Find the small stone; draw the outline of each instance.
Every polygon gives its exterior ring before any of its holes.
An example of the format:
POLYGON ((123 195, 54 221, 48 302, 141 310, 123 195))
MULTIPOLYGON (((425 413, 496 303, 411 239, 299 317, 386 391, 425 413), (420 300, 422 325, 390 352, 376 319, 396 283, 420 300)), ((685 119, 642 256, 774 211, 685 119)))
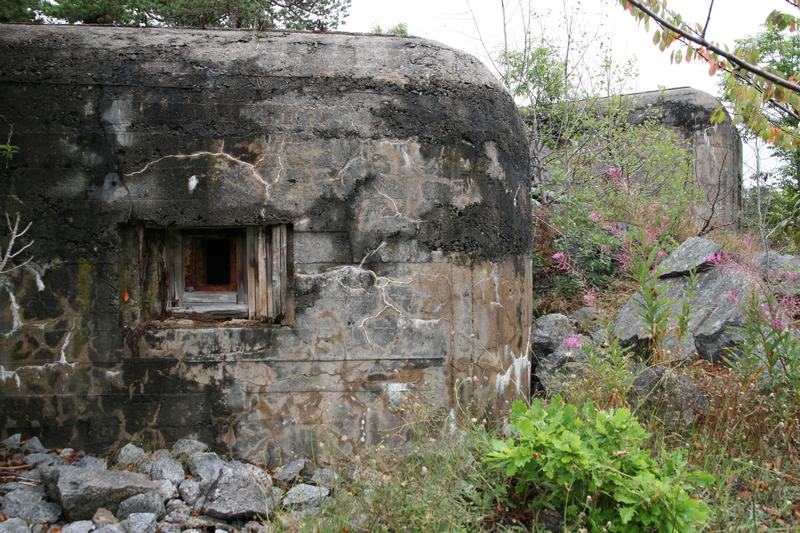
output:
POLYGON ((88 533, 94 530, 95 526, 93 522, 89 520, 81 520, 83 521, 78 521, 67 524, 62 527, 61 533, 88 533))
POLYGON ((160 533, 182 533, 182 528, 180 524, 162 521, 157 524, 157 531, 160 533))
POLYGON ((202 485, 213 481, 219 477, 220 473, 227 465, 216 453, 210 452, 206 453, 202 452, 196 452, 189 457, 188 462, 188 466, 193 478, 202 485))
POLYGON ((186 513, 178 511, 171 511, 165 516, 164 520, 170 523, 183 524, 191 518, 190 513, 186 513))
POLYGON ((167 480, 177 485, 181 483, 185 478, 185 473, 183 467, 180 462, 171 458, 159 458, 154 461, 150 470, 150 475, 153 480, 167 480))
POLYGON ((170 500, 165 504, 165 508, 168 514, 170 512, 176 511, 187 514, 191 512, 191 507, 181 499, 176 498, 170 500))
POLYGON ((159 449, 153 452, 152 452, 151 456, 153 460, 164 459, 172 459, 174 458, 170 450, 166 449, 159 449))
POLYGON ((242 476, 240 471, 228 467, 223 469, 215 482, 209 486, 209 490, 196 504, 202 512, 216 518, 227 520, 236 519, 250 519, 257 516, 269 517, 273 509, 273 502, 268 493, 269 487, 265 487, 253 479, 247 476, 242 476))
POLYGON ((61 514, 62 510, 58 504, 46 501, 43 488, 40 486, 33 487, 29 486, 23 486, 6 494, 4 498, 0 513, 10 516, 20 518, 29 523, 38 524, 48 523, 56 521, 61 514))
POLYGON ((65 462, 58 456, 53 454, 41 452, 36 452, 25 456, 23 460, 26 464, 31 465, 37 465, 43 463, 49 465, 57 464, 62 464, 65 462))
POLYGON ((93 533, 128 533, 125 528, 123 524, 115 523, 116 524, 111 524, 103 526, 95 530, 93 533))
POLYGON ((72 465, 80 468, 107 470, 107 462, 105 458, 100 458, 92 456, 86 456, 77 461, 72 465))
POLYGON ((132 513, 127 519, 126 530, 130 533, 155 533, 157 525, 157 519, 155 514, 151 513, 132 513))
POLYGON ((554 313, 540 317, 533 322, 531 329, 531 349, 537 357, 543 357, 553 352, 560 347, 566 337, 574 333, 573 327, 569 319, 563 314, 554 313))
POLYGON ((286 483, 293 483, 300 479, 301 472, 306 468, 306 460, 301 458, 293 461, 283 466, 275 475, 276 480, 286 483))
POLYGON ((190 505, 194 505, 200 494, 200 486, 195 480, 185 480, 180 483, 178 490, 183 501, 190 505))
POLYGON ((161 495, 156 492, 149 492, 133 496, 121 502, 117 512, 118 519, 124 519, 135 513, 150 513, 156 515, 158 519, 165 514, 165 509, 161 495))
POLYGON ((178 493, 177 488, 173 483, 168 480, 159 480, 154 482, 158 485, 157 486, 156 491, 161 495, 162 501, 166 501, 178 497, 178 493))
POLYGON ((571 336, 572 346, 563 343, 552 353, 540 358, 537 363, 534 373, 540 386, 549 395, 560 392, 562 385, 583 375, 588 367, 588 357, 592 344, 589 339, 581 335, 571 336))
POLYGON ((21 434, 17 433, 7 438, 0 443, 3 446, 10 449, 19 449, 21 445, 21 438, 22 438, 21 434))
POLYGON ((188 438, 182 438, 175 442, 171 450, 172 456, 180 461, 186 461, 194 454, 200 452, 205 452, 209 449, 207 445, 194 439, 188 438))
POLYGON ((283 500, 282 507, 319 507, 324 500, 328 497, 330 492, 328 488, 315 486, 306 484, 298 484, 291 488, 287 493, 283 500))
POLYGON ((270 533, 271 529, 269 524, 255 521, 250 521, 245 524, 243 530, 246 533, 270 533))
POLYGON ((42 444, 38 437, 34 436, 24 443, 22 444, 20 448, 23 452, 28 453, 46 452, 48 451, 42 444))
POLYGON ((72 448, 63 448, 58 452, 60 456, 66 458, 75 454, 75 450, 72 448))
POLYGON ((31 529, 25 521, 19 518, 12 518, 0 523, 0 533, 30 533, 31 529))
POLYGON ((311 478, 311 482, 316 485, 331 488, 337 484, 338 480, 338 475, 330 469, 326 468, 317 468, 311 478))
POLYGON ((92 518, 93 524, 98 528, 108 525, 112 524, 116 524, 118 521, 112 512, 105 508, 100 507, 95 513, 92 518))
POLYGON ((116 460, 116 465, 120 467, 137 466, 141 464, 145 459, 147 455, 145 451, 132 443, 127 443, 118 453, 116 460))

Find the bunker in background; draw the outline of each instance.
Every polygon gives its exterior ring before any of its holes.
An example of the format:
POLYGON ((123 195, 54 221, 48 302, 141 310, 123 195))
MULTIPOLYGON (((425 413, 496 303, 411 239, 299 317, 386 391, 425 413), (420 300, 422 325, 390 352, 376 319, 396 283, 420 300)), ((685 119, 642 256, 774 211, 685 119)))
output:
POLYGON ((631 107, 631 121, 637 123, 649 117, 659 120, 662 124, 679 132, 684 138, 695 159, 694 178, 700 186, 704 197, 698 207, 698 214, 701 220, 710 220, 710 227, 735 229, 738 225, 742 199, 742 143, 736 128, 727 112, 724 113, 724 121, 713 125, 710 120, 711 116, 721 105, 712 95, 689 86, 633 94, 624 97, 624 103, 631 107))
POLYGON ((399 424, 395 411, 407 397, 421 396, 441 407, 505 408, 515 394, 527 395, 529 371, 526 352, 530 307, 530 214, 527 142, 514 102, 475 58, 421 39, 341 34, 275 33, 61 26, 3 26, 0 32, 0 136, 21 149, 0 171, 3 210, 32 222, 32 263, 6 277, 0 290, 0 434, 37 433, 46 441, 98 450, 135 437, 161 445, 191 433, 234 455, 276 462, 306 452, 327 434, 354 447, 378 441, 399 424))

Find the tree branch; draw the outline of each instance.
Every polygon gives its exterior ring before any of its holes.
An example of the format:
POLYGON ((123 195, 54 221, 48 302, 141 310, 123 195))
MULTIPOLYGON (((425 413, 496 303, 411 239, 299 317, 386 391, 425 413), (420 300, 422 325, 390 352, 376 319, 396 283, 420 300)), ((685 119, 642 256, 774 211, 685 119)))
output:
POLYGON ((626 0, 630 4, 644 13, 657 23, 663 28, 667 29, 709 50, 726 59, 736 66, 761 77, 796 93, 800 94, 800 85, 788 81, 779 76, 773 74, 753 65, 731 53, 724 50, 711 43, 702 37, 698 37, 666 20, 646 6, 639 0, 626 0))
POLYGON ((714 0, 711 0, 710 3, 706 21, 701 34, 701 38, 705 38, 708 26, 709 26, 710 21, 714 3, 714 0))

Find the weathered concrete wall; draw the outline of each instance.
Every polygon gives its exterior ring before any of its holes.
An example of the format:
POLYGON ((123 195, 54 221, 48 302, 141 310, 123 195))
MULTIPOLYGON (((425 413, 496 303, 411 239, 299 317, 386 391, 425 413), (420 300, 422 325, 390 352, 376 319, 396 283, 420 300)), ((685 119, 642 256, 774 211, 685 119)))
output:
POLYGON ((726 112, 724 122, 712 125, 709 118, 721 104, 708 93, 689 87, 675 88, 629 95, 623 101, 632 108, 631 117, 633 121, 642 120, 646 117, 655 117, 665 126, 675 129, 687 140, 695 158, 694 177, 700 185, 705 197, 698 209, 698 214, 702 220, 709 219, 714 227, 736 227, 741 207, 742 179, 742 143, 735 126, 726 112))
POLYGON ((5 209, 32 221, 34 263, 7 279, 0 295, 0 434, 20 431, 96 450, 133 437, 170 442, 191 432, 232 454, 271 461, 306 452, 327 433, 352 447, 377 441, 398 423, 392 406, 408 395, 421 395, 441 406, 505 407, 514 393, 527 393, 529 371, 526 356, 530 300, 530 214, 527 146, 522 124, 512 100, 475 58, 421 39, 339 34, 226 32, 61 26, 0 26, 0 136, 20 147, 20 154, 1 169, 0 193, 5 209), (147 269, 138 240, 142 228, 247 226, 292 223, 293 319, 283 326, 246 321, 210 322, 152 319, 147 314, 147 269))

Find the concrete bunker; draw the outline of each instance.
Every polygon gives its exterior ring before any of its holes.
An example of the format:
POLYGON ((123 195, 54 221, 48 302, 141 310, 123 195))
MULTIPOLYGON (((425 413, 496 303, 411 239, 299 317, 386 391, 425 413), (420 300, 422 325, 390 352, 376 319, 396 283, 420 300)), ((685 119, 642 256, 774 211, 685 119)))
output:
POLYGON ((275 463, 307 452, 328 434, 352 448, 379 441, 398 424, 394 406, 415 394, 442 408, 506 409, 513 396, 528 394, 527 338, 530 320, 530 187, 526 137, 515 104, 477 59, 427 40, 383 36, 23 25, 0 28, 0 134, 21 150, 0 169, 0 192, 5 210, 30 222, 31 262, 3 277, 0 300, 0 434, 37 434, 43 439, 99 451, 134 438, 165 445, 191 433, 226 453, 275 463))

